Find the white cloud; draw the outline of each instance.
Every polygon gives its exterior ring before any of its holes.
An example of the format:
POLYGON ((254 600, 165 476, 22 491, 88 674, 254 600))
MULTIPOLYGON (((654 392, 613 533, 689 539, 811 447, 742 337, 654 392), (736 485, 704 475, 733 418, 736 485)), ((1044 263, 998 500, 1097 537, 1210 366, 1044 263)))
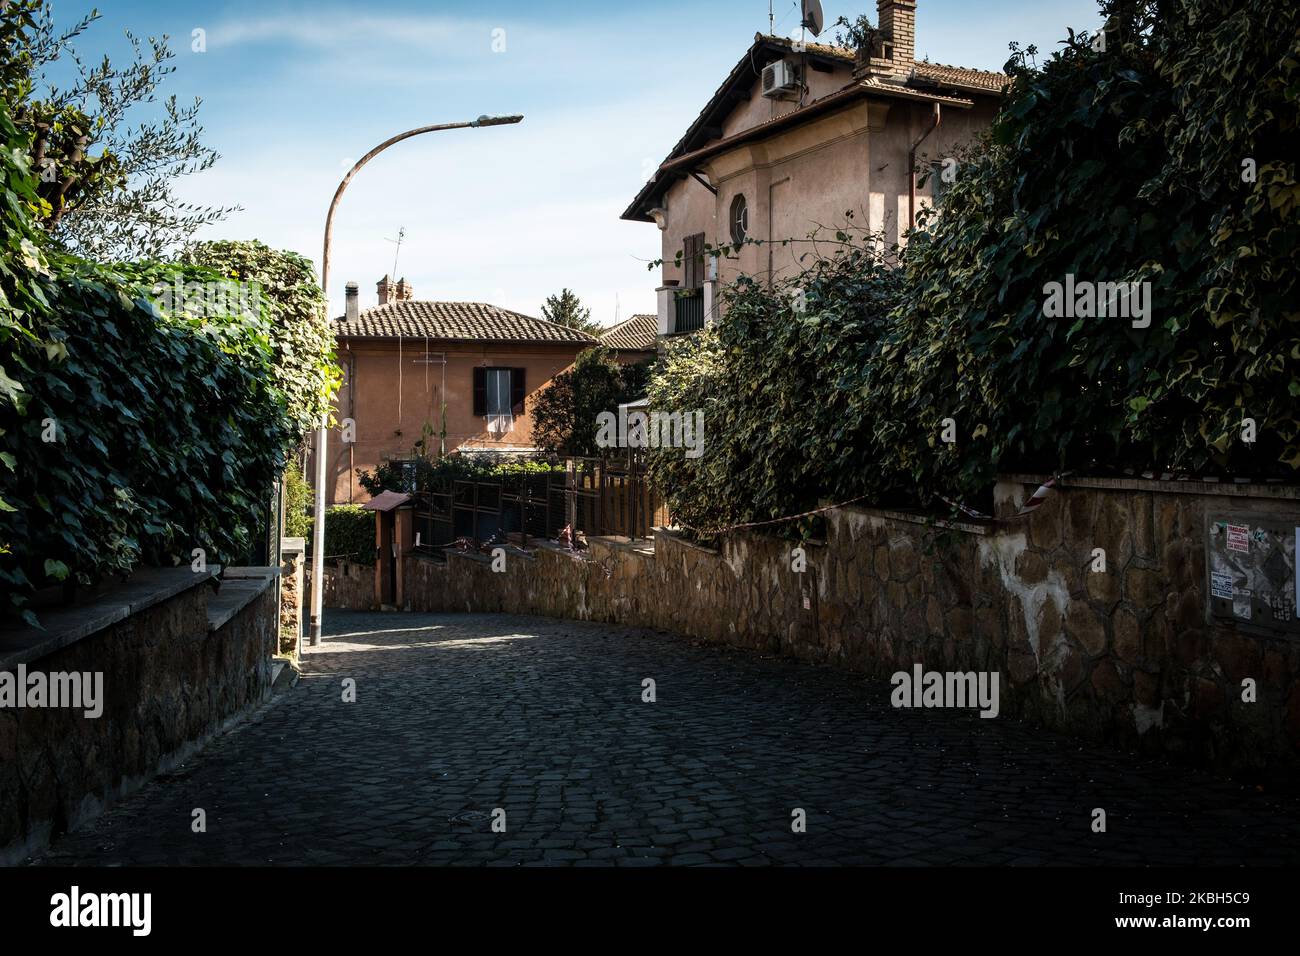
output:
POLYGON ((218 24, 207 32, 209 50, 248 44, 269 43, 312 48, 317 51, 376 43, 422 47, 447 42, 465 29, 467 22, 439 17, 408 17, 360 15, 353 13, 317 13, 280 14, 260 17, 233 17, 218 24))

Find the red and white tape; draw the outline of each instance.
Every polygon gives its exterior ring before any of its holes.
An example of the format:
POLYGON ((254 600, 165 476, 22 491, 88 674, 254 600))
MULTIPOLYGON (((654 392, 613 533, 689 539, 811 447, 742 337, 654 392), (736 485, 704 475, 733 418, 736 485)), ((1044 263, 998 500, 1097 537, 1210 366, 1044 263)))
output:
MULTIPOLYGON (((1035 492, 1021 506, 1016 513, 1008 520, 1024 517, 1031 514, 1039 508, 1055 490, 1056 482, 1062 475, 1052 477, 1039 486, 1035 492)), ((967 516, 979 520, 995 520, 993 516, 985 514, 943 496, 939 496, 941 500, 960 511, 967 516)))

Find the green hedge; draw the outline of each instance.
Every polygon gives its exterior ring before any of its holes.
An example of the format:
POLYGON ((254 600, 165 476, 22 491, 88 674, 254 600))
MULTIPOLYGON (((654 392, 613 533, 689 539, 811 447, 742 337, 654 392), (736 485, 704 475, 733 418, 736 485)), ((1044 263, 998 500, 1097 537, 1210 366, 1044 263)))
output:
POLYGON ((317 282, 314 264, 297 253, 272 249, 259 241, 220 241, 194 243, 183 251, 180 262, 217 271, 223 278, 252 287, 258 292, 262 314, 270 330, 274 386, 285 395, 297 439, 316 428, 322 415, 331 410, 329 398, 340 385, 341 373, 334 356, 335 338, 324 295, 317 282))
POLYGON ((797 311, 786 288, 771 289, 746 277, 728 291, 726 316, 713 327, 670 344, 648 391, 653 409, 703 412, 704 454, 690 459, 679 450, 660 450, 649 455, 650 475, 668 498, 675 520, 702 531, 732 523, 792 514, 813 508, 821 496, 845 499, 862 493, 872 459, 872 417, 863 393, 874 373, 878 344, 900 293, 903 273, 867 249, 858 248, 809 269, 798 283, 806 309, 797 311))
POLYGON ((196 266, 101 266, 45 251, 46 238, 31 225, 32 178, 24 157, 23 141, 0 104, 0 249, 0 466, 0 607, 36 623, 27 605, 34 590, 63 582, 89 584, 106 575, 127 573, 138 564, 191 564, 196 547, 211 564, 242 555, 295 436, 295 423, 285 393, 277 387, 271 326, 263 314, 233 314, 200 318, 162 310, 155 300, 154 284, 172 281, 220 281, 222 275, 196 266))
POLYGON ((907 292, 880 355, 880 365, 894 373, 874 377, 867 396, 879 423, 874 433, 885 485, 911 484, 924 493, 985 488, 998 468, 1163 471, 1294 478, 1300 463, 1300 286, 1300 188, 1296 184, 1296 157, 1300 155, 1300 7, 1263 0, 1180 0, 1163 20, 1154 2, 1103 3, 1110 24, 1103 53, 1086 37, 1073 37, 1041 70, 1021 69, 984 150, 964 162, 936 220, 907 250, 907 292), (1046 318, 1044 285, 1070 275, 1094 281, 1149 280, 1153 299, 1150 328, 1135 328, 1124 318, 1046 318), (955 445, 933 441, 945 416, 956 420, 961 438, 955 445), (1246 417, 1256 423, 1257 441, 1249 445, 1239 437, 1246 417), (1256 165, 1256 181, 1244 181, 1244 160, 1256 165))
POLYGON ((987 506, 993 477, 1004 470, 1212 474, 1295 480, 1300 463, 1300 190, 1295 175, 1300 146, 1300 7, 1263 0, 1186 0, 1164 5, 1140 1, 1100 5, 1110 24, 1103 53, 1089 36, 1071 36, 1041 69, 1013 62, 1014 82, 986 139, 963 156, 938 213, 910 238, 900 269, 883 268, 877 257, 842 234, 845 250, 775 289, 744 280, 725 293, 727 313, 718 327, 672 349, 650 390, 655 409, 705 412, 705 455, 694 461, 673 450, 652 456, 652 470, 681 521, 703 529, 797 513, 828 497, 947 509, 940 496, 987 506), (1055 318, 1044 315, 1045 287, 1069 274, 1092 282, 1150 281, 1152 294, 1151 326, 1137 329, 1125 318, 1055 318), (1256 442, 1240 439, 1246 418, 1255 422, 1256 442), (944 419, 952 419, 957 441, 944 442, 944 419))
POLYGON ((363 470, 358 477, 359 483, 373 497, 386 490, 404 493, 418 493, 436 484, 451 480, 496 479, 531 474, 539 474, 564 469, 564 465, 546 461, 506 458, 490 453, 476 454, 451 454, 435 460, 417 454, 410 459, 384 462, 372 472, 363 470))
POLYGON ((296 467, 290 467, 285 473, 285 511, 284 536, 308 538, 312 526, 314 503, 314 491, 296 467))
MULTIPOLYGON (((369 566, 375 563, 375 512, 364 510, 360 505, 333 505, 326 509, 325 555, 328 562, 337 559, 345 559, 369 566)), ((307 532, 307 552, 309 560, 313 553, 312 542, 314 529, 309 524, 307 532)))

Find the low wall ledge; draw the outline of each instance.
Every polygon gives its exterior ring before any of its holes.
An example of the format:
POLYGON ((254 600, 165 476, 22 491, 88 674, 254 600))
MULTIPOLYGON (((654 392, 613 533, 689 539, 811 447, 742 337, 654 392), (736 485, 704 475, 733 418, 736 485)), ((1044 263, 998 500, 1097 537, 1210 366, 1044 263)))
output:
MULTIPOLYGON (((444 550, 448 557, 457 557, 474 561, 485 564, 491 564, 494 560, 491 554, 478 551, 464 551, 453 548, 448 548, 444 550)), ((501 547, 510 556, 531 560, 535 560, 536 556, 535 552, 521 549, 513 545, 507 544, 496 544, 493 548, 501 547)))
POLYGON ((998 529, 996 522, 985 522, 944 518, 931 514, 861 505, 846 505, 836 509, 842 512, 858 515, 933 527, 938 529, 958 531, 974 535, 985 536, 995 533, 998 529))
POLYGON ((83 605, 48 608, 39 612, 42 628, 26 627, 0 630, 0 670, 11 670, 21 664, 28 664, 89 637, 98 632, 190 589, 206 583, 214 577, 216 568, 196 573, 187 564, 174 568, 140 568, 126 581, 109 585, 105 591, 83 605))
POLYGON ((273 586, 281 570, 272 567, 227 568, 216 594, 209 598, 207 612, 209 633, 217 631, 264 592, 273 586))
POLYGON ((589 536, 588 541, 589 548, 594 549, 598 547, 612 551, 622 551, 635 553, 643 555, 654 555, 653 539, 632 539, 625 536, 589 536))
MULTIPOLYGON (((1138 478, 1090 477, 1068 476, 1057 480, 1057 487, 1066 488, 1072 487, 1119 491, 1140 491, 1171 494, 1190 494, 1231 497, 1294 500, 1300 500, 1300 484, 1222 481, 1180 480, 1165 480, 1138 478)), ((1044 483, 1051 476, 1040 474, 1004 474, 997 480, 1032 485, 1044 483)))
POLYGON ((708 547, 690 540, 678 531, 662 527, 655 527, 656 542, 660 536, 671 540, 683 546, 705 553, 713 555, 721 555, 722 552, 718 549, 708 547))

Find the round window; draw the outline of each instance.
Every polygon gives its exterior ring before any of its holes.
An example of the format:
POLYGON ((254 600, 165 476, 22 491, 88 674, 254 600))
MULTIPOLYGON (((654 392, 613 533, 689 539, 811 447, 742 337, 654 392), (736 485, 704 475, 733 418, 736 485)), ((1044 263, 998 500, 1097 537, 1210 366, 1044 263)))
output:
POLYGON ((744 242, 748 234, 748 211, 746 199, 743 194, 738 194, 733 198, 730 209, 730 232, 733 243, 738 245, 744 242))

